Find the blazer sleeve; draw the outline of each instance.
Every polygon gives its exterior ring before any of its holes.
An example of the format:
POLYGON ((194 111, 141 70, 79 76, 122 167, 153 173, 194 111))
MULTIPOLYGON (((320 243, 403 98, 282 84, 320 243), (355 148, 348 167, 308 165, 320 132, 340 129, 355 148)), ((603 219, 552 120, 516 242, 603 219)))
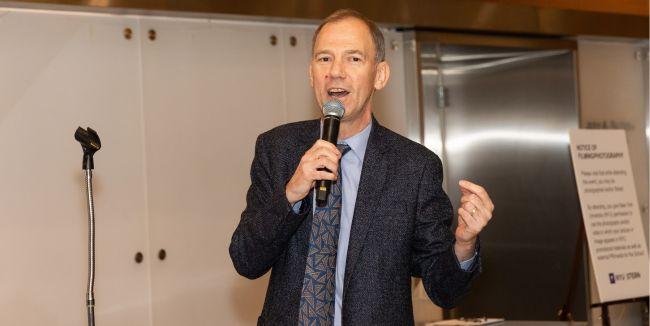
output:
MULTIPOLYGON (((480 252, 476 255, 475 260, 468 270, 462 270, 453 249, 456 238, 451 230, 451 225, 453 217, 453 208, 448 197, 442 188, 443 171, 441 162, 437 156, 432 155, 432 159, 428 159, 423 169, 418 190, 416 209, 416 222, 414 234, 412 253, 412 268, 414 276, 422 278, 424 287, 431 300, 439 306, 445 308, 453 308, 468 291, 472 279, 476 277, 480 271, 480 252)), ((479 251, 478 241, 476 250, 479 251)))
POLYGON ((245 210, 242 212, 240 221, 232 237, 229 252, 235 268, 240 275, 252 279, 258 278, 268 272, 278 258, 284 251, 290 239, 311 209, 310 201, 304 198, 298 213, 294 212, 286 198, 285 187, 287 180, 280 180, 282 176, 278 168, 273 166, 272 154, 263 135, 259 136, 256 142, 255 153, 250 173, 251 183, 247 193, 245 210))

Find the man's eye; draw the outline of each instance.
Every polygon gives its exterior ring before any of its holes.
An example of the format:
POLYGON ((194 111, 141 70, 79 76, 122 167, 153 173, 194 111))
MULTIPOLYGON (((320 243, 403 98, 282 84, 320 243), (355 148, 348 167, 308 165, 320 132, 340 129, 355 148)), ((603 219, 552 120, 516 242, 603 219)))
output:
POLYGON ((318 61, 325 62, 329 62, 330 60, 330 58, 326 57, 325 57, 318 58, 318 61))
POLYGON ((360 62, 361 60, 361 58, 357 57, 353 57, 350 59, 354 62, 360 62))

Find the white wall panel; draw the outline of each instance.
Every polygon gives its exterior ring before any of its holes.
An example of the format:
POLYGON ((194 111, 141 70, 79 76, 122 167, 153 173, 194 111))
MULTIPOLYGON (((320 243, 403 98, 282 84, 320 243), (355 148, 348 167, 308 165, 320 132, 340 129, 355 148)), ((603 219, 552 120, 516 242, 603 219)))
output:
POLYGON ((98 131, 104 146, 95 156, 95 185, 97 245, 96 319, 103 325, 148 325, 148 276, 147 263, 136 265, 132 257, 137 250, 146 250, 142 133, 137 42, 124 40, 121 30, 126 26, 138 26, 134 18, 91 15, 67 15, 58 13, 10 11, 0 16, 0 255, 5 263, 0 272, 0 325, 82 325, 86 323, 85 299, 87 252, 87 217, 83 172, 81 168, 82 150, 72 136, 77 126, 90 126, 98 131))
POLYGON ((309 65, 311 61, 312 39, 316 26, 285 26, 282 30, 282 37, 280 41, 283 47, 284 82, 285 92, 286 121, 300 121, 304 120, 315 119, 320 116, 320 110, 314 96, 313 90, 310 85, 309 78, 309 65), (290 41, 292 36, 296 38, 296 44, 292 46, 290 41))
POLYGON ((236 274, 229 256, 228 245, 245 204, 245 193, 250 182, 249 175, 256 135, 284 122, 286 117, 283 87, 282 47, 280 42, 274 46, 270 43, 270 35, 281 36, 280 27, 266 24, 243 24, 213 21, 144 18, 142 22, 143 31, 154 28, 158 35, 156 41, 142 40, 148 189, 152 256, 162 247, 168 254, 167 260, 154 262, 152 272, 153 325, 233 325, 254 324, 261 309, 266 289, 267 277, 252 282, 236 274))

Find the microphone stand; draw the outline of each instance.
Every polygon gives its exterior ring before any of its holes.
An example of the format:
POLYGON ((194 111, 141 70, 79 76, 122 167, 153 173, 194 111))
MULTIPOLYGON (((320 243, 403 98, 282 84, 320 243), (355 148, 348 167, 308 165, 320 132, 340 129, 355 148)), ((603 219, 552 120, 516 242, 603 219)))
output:
POLYGON ((89 127, 85 130, 79 126, 75 133, 75 139, 80 142, 84 153, 82 167, 85 173, 87 197, 88 203, 89 229, 88 260, 88 285, 86 299, 88 318, 88 326, 95 326, 94 315, 94 308, 95 304, 94 295, 95 263, 95 226, 94 207, 92 189, 92 171, 94 168, 93 154, 101 148, 101 142, 96 132, 89 127))

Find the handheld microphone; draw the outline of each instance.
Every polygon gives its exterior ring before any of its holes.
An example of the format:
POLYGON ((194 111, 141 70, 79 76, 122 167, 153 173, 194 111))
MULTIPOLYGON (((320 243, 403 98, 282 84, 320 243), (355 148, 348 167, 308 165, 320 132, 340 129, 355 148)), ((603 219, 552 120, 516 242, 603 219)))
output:
MULTIPOLYGON (((324 117, 323 122, 323 129, 321 139, 329 142, 335 145, 337 144, 338 135, 339 131, 340 121, 344 114, 345 109, 342 103, 339 100, 333 99, 326 102, 323 106, 323 113, 324 117)), ((318 180, 316 183, 316 202, 319 207, 325 206, 327 202, 327 198, 329 194, 332 182, 331 180, 318 180)))

